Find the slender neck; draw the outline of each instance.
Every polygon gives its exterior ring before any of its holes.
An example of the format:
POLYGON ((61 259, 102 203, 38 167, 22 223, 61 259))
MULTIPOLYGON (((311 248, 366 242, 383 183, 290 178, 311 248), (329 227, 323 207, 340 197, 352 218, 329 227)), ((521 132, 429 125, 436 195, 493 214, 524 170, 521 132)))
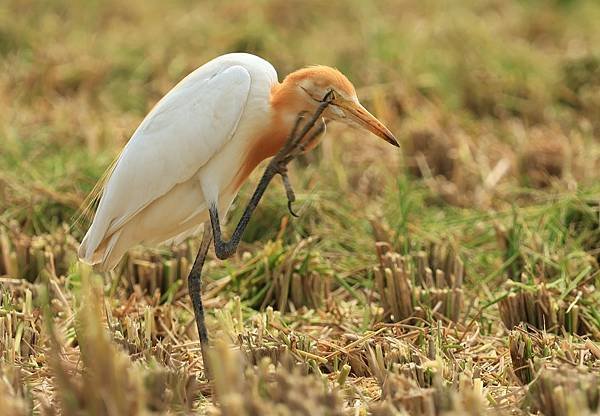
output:
POLYGON ((294 102, 297 101, 285 82, 273 85, 270 93, 271 119, 269 124, 264 126, 264 130, 258 134, 249 141, 249 146, 245 153, 242 164, 235 177, 232 183, 231 189, 236 191, 260 162, 275 155, 281 148, 284 144, 293 126, 295 116, 299 111, 294 113, 295 109, 294 102))
POLYGON ((275 124, 280 127, 284 127, 282 124, 291 129, 298 113, 304 110, 302 106, 303 101, 297 90, 286 78, 283 82, 274 85, 271 90, 270 104, 271 104, 275 124))

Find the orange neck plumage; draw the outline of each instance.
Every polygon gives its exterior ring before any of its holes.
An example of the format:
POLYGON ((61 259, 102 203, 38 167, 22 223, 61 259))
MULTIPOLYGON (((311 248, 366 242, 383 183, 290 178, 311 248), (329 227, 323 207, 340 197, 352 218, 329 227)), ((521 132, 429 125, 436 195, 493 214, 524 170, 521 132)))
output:
POLYGON ((242 162, 241 166, 232 182, 231 189, 236 192, 241 186, 256 167, 264 160, 275 155, 282 147, 290 132, 291 126, 286 117, 287 114, 294 114, 295 109, 293 103, 298 101, 294 99, 294 92, 284 83, 281 84, 277 83, 272 87, 270 100, 271 110, 271 121, 265 129, 249 141, 248 147, 242 162))
POLYGON ((304 79, 311 79, 314 84, 324 88, 328 85, 337 85, 339 90, 344 92, 348 95, 356 95, 355 90, 352 84, 336 69, 324 66, 313 66, 290 73, 283 81, 272 86, 270 96, 271 114, 271 123, 261 132, 249 142, 249 146, 243 159, 242 164, 231 186, 231 190, 236 192, 259 163, 266 159, 275 155, 285 142, 299 113, 305 110, 311 111, 311 108, 307 108, 307 98, 298 87, 304 79))

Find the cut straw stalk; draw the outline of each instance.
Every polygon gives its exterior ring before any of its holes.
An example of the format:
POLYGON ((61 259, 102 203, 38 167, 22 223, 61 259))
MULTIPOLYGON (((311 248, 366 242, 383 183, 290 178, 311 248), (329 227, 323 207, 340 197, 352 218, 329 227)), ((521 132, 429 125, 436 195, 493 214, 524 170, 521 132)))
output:
POLYGON ((531 337, 527 333, 518 329, 513 331, 509 335, 509 348, 513 371, 518 380, 524 385, 528 384, 533 380, 535 372, 533 366, 533 361, 534 355, 532 341, 531 337))
POLYGON ((163 295, 170 291, 175 291, 177 287, 185 285, 185 278, 189 268, 190 263, 189 258, 189 248, 186 243, 175 249, 171 255, 159 255, 151 251, 139 251, 128 257, 122 270, 128 284, 128 289, 139 288, 142 292, 152 295, 156 293, 163 295))
POLYGON ((265 247, 253 256, 248 254, 245 262, 237 273, 231 276, 230 281, 235 291, 242 294, 242 299, 248 306, 263 310, 270 306, 282 312, 295 310, 304 307, 317 309, 321 307, 329 296, 333 271, 328 263, 324 261, 316 247, 317 240, 310 238, 298 241, 295 245, 284 246, 281 240, 267 243, 265 247))
POLYGON ((10 227, 0 227, 0 273, 16 278, 24 278, 30 281, 34 281, 39 277, 45 278, 49 276, 55 276, 67 273, 72 263, 76 261, 76 249, 78 244, 74 237, 69 234, 66 226, 57 229, 54 233, 31 237, 24 234, 16 223, 11 223, 10 227))
POLYGON ((540 368, 538 377, 529 390, 528 396, 533 405, 533 409, 549 416, 577 415, 593 415, 600 411, 600 378, 598 374, 563 365, 557 368, 540 368))
POLYGON ((0 316, 0 350, 2 358, 9 363, 23 363, 31 356, 35 356, 36 352, 36 348, 39 348, 40 337, 39 318, 33 315, 33 304, 32 291, 28 288, 24 288, 24 297, 13 299, 5 295, 0 298, 0 309, 3 313, 0 316))
MULTIPOLYGON (((0 227, 0 275, 5 275, 15 278, 23 278, 29 281, 47 280, 68 275, 71 267, 78 262, 77 255, 78 242, 70 233, 67 226, 60 227, 52 233, 31 237, 22 232, 17 224, 11 223, 10 227, 0 227)), ((136 249, 127 257, 122 266, 116 272, 116 282, 124 282, 132 292, 134 288, 150 294, 157 292, 162 295, 172 289, 176 289, 175 283, 180 281, 179 286, 183 285, 182 276, 187 276, 190 265, 190 249, 186 243, 173 248, 172 252, 159 254, 155 251, 144 249, 136 249)))
POLYGON ((509 329, 514 328, 520 324, 525 323, 535 328, 555 333, 567 332, 582 335, 590 333, 597 334, 591 324, 581 313, 583 307, 575 303, 583 297, 579 294, 569 294, 564 301, 559 301, 560 293, 542 283, 524 286, 517 286, 509 285, 517 292, 510 293, 498 303, 500 316, 505 326, 509 329))
POLYGON ((409 318, 421 315, 423 308, 427 311, 435 310, 453 321, 458 321, 464 303, 462 285, 464 278, 464 267, 462 261, 458 258, 450 247, 433 245, 429 245, 429 252, 421 251, 411 255, 403 256, 393 252, 389 243, 378 242, 375 247, 379 257, 380 265, 374 268, 375 286, 379 294, 385 317, 394 322, 399 322, 409 318))

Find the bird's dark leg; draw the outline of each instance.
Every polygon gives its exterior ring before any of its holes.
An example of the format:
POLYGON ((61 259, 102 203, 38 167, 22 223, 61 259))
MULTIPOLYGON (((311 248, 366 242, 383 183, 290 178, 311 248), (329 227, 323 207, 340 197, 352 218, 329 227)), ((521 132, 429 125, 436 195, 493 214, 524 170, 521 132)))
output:
MULTIPOLYGON (((302 146, 303 140, 319 119, 326 108, 331 102, 332 97, 331 92, 324 97, 316 111, 300 129, 301 121, 304 115, 300 115, 288 139, 282 148, 269 163, 246 208, 229 241, 224 241, 222 237, 218 209, 216 205, 210 206, 209 211, 214 239, 215 253, 219 259, 225 259, 231 257, 237 249, 243 233, 249 222, 250 218, 257 206, 272 178, 277 174, 281 174, 284 179, 284 184, 287 177, 287 164, 295 157, 299 154, 298 149, 302 146)), ((288 198, 295 198, 288 180, 286 191, 288 198)), ((317 133, 313 132, 308 138, 313 141, 322 131, 323 127, 317 129, 317 133)))
MULTIPOLYGON (((288 177, 287 172, 287 164, 281 164, 278 172, 282 179, 288 201, 288 209, 291 215, 298 218, 298 216, 293 210, 292 206, 295 201, 295 194, 288 177)), ((301 141, 291 154, 287 156, 290 160, 302 153, 325 131, 326 125, 324 120, 321 125, 310 134, 306 139, 301 141)), ((298 118, 297 124, 301 120, 302 114, 298 118)))
POLYGON ((203 236, 201 244, 191 270, 188 276, 188 290, 191 298, 200 341, 201 351, 204 365, 205 373, 210 380, 210 372, 207 351, 209 345, 208 334, 206 327, 202 299, 201 287, 202 285, 201 275, 206 256, 212 240, 212 230, 208 220, 204 225, 203 236))
MULTIPOLYGON (((331 103, 332 93, 328 92, 314 114, 300 130, 300 125, 304 115, 299 116, 292 132, 283 147, 275 156, 268 165, 247 206, 230 240, 226 242, 222 238, 218 209, 214 204, 209 207, 210 221, 204 224, 204 233, 200 248, 188 277, 188 287, 194 310, 200 342, 205 371, 209 379, 211 379, 207 352, 209 344, 208 334, 205 323, 204 312, 201 295, 201 276, 202 270, 210 244, 214 236, 214 245, 216 254, 219 259, 225 259, 234 254, 239 244, 242 235, 252 215, 270 182, 275 175, 281 174, 286 184, 286 191, 290 204, 295 198, 286 174, 287 164, 298 154, 298 149, 304 149, 303 140, 321 116, 326 107, 331 103)), ((317 134, 311 133, 307 140, 313 140, 322 130, 317 134)))

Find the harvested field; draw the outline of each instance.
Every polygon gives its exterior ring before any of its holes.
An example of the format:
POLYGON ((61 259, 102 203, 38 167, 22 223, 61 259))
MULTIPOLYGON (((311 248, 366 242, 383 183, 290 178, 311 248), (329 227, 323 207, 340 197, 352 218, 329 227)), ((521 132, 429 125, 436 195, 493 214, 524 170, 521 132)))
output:
MULTIPOLYGON (((0 415, 160 415, 167 414, 248 415, 600 415, 600 23, 600 3, 594 0, 463 1, 230 1, 56 1, 4 0, 0 5, 0 387, 0 415), (390 127, 401 143, 401 151, 333 123, 320 147, 290 164, 290 179, 296 187, 298 219, 288 214, 283 186, 274 180, 251 221, 237 255, 224 262, 210 256, 205 268, 204 299, 213 346, 210 357, 215 378, 213 385, 206 381, 186 278, 200 243, 200 237, 169 246, 133 248, 114 271, 102 274, 77 261, 77 247, 91 219, 80 211, 84 201, 147 112, 180 78, 215 56, 232 51, 252 52, 271 61, 281 77, 299 67, 317 63, 338 67, 356 84, 362 103, 390 127)), ((259 167, 237 197, 225 230, 230 233, 263 170, 259 167)))

